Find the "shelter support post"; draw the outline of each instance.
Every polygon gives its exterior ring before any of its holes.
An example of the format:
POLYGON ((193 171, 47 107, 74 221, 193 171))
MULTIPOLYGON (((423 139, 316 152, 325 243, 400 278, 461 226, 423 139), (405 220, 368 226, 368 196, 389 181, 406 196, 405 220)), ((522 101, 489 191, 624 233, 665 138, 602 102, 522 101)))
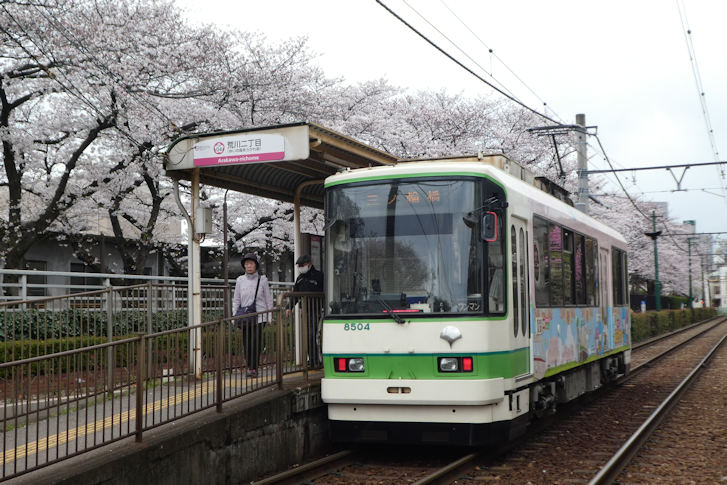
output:
POLYGON ((199 326, 202 322, 201 311, 201 291, 200 238, 196 231, 196 222, 197 210, 200 205, 200 191, 199 187, 200 173, 200 169, 196 167, 193 171, 191 191, 191 205, 190 205, 192 224, 189 231, 192 251, 191 267, 188 269, 192 276, 192 303, 190 311, 191 318, 190 325, 195 326, 190 343, 190 358, 192 361, 190 367, 193 371, 196 378, 201 378, 202 331, 199 326))
MULTIPOLYGON (((193 170, 190 208, 191 214, 187 212, 180 198, 178 181, 174 180, 174 196, 180 211, 187 221, 188 243, 188 265, 187 298, 188 326, 193 327, 201 323, 201 298, 200 265, 199 261, 200 255, 199 239, 195 231, 195 210, 199 203, 199 168, 193 170)), ((189 333, 189 369, 196 376, 201 378, 201 329, 192 328, 189 333)))
MULTIPOLYGON (((301 194, 304 188, 311 185, 319 185, 324 183, 324 180, 321 179, 317 180, 312 180, 301 183, 295 190, 294 201, 294 281, 299 275, 298 267, 295 263, 302 254, 301 243, 301 223, 300 216, 301 194)), ((307 335, 302 331, 301 326, 300 312, 296 311, 294 307, 294 341, 297 343, 295 347, 295 356, 296 364, 300 365, 304 365, 305 356, 301 352, 302 347, 301 342, 307 339, 307 335)))

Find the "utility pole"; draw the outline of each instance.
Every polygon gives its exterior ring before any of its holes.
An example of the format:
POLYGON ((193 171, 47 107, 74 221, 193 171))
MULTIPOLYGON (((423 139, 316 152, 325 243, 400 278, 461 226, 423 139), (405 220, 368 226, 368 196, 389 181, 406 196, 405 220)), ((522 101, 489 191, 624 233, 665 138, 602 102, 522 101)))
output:
POLYGON ((575 207, 582 212, 588 214, 588 192, 589 194, 588 181, 587 150, 586 137, 586 129, 585 114, 576 114, 576 124, 581 128, 576 131, 576 143, 578 172, 578 195, 575 207))
POLYGON ((652 232, 645 232, 644 234, 651 238, 653 240, 654 248, 655 274, 655 288, 656 308, 657 312, 661 310, 660 292, 660 288, 658 260, 657 238, 663 233, 656 230, 656 216, 655 211, 652 211, 652 232))
POLYGON ((693 307, 693 302, 692 279, 692 254, 691 250, 692 238, 688 238, 688 246, 689 268, 689 308, 692 309, 693 307))

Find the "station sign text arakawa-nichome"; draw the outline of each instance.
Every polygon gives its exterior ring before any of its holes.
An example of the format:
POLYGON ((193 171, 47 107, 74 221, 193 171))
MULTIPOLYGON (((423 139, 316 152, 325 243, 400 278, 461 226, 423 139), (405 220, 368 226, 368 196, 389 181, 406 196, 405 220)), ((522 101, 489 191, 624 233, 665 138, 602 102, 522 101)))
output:
POLYGON ((194 144, 194 166, 210 166, 269 161, 282 161, 285 157, 285 138, 280 134, 248 133, 240 135, 206 139, 194 144))

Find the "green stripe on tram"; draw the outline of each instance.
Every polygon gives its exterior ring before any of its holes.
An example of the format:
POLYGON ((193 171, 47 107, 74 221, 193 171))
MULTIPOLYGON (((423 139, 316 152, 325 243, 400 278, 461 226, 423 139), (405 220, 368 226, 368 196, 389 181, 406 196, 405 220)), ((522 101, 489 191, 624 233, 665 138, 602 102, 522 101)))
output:
POLYGON ((568 363, 560 366, 550 368, 545 372, 544 377, 549 377, 567 370, 582 366, 589 363, 603 358, 608 356, 622 352, 629 349, 631 347, 627 345, 612 350, 598 355, 594 355, 582 361, 568 363))
POLYGON ((370 176, 364 176, 352 178, 348 178, 344 180, 336 181, 325 184, 325 188, 333 187, 337 185, 372 181, 427 177, 448 177, 455 176, 459 177, 463 176, 470 177, 478 177, 488 179, 504 189, 504 187, 500 181, 496 180, 488 174, 477 172, 425 172, 421 173, 391 174, 386 175, 370 176))
MULTIPOLYGON (((414 314, 418 317, 410 318, 407 313, 398 313, 404 320, 412 324, 427 323, 446 323, 455 324, 459 322, 475 322, 498 321, 506 319, 508 314, 492 316, 454 316, 450 315, 445 317, 432 317, 427 314, 423 317, 421 313, 414 314)), ((331 317, 326 317, 323 322, 325 324, 337 325, 362 323, 365 324, 390 324, 394 321, 390 315, 377 315, 376 318, 360 318, 360 317, 345 319, 327 319, 331 317)))
POLYGON ((459 379, 465 380, 486 379, 502 377, 507 379, 529 372, 529 348, 525 347, 511 351, 479 353, 433 354, 364 354, 360 353, 330 354, 324 355, 324 366, 326 378, 365 379, 459 379), (437 359, 441 356, 455 357, 462 356, 473 356, 473 372, 439 372, 437 366, 437 359), (364 357, 366 371, 361 373, 351 372, 335 372, 334 367, 334 361, 335 357, 364 357))

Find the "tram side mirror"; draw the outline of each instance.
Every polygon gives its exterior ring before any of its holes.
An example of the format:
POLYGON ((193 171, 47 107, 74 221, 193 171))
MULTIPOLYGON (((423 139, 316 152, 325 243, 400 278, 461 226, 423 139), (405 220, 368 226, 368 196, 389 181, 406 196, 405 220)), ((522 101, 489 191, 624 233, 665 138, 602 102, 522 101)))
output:
POLYGON ((498 234, 497 233, 497 216, 495 212, 488 211, 483 214, 482 223, 482 231, 481 236, 484 241, 489 242, 493 242, 497 241, 498 234))

